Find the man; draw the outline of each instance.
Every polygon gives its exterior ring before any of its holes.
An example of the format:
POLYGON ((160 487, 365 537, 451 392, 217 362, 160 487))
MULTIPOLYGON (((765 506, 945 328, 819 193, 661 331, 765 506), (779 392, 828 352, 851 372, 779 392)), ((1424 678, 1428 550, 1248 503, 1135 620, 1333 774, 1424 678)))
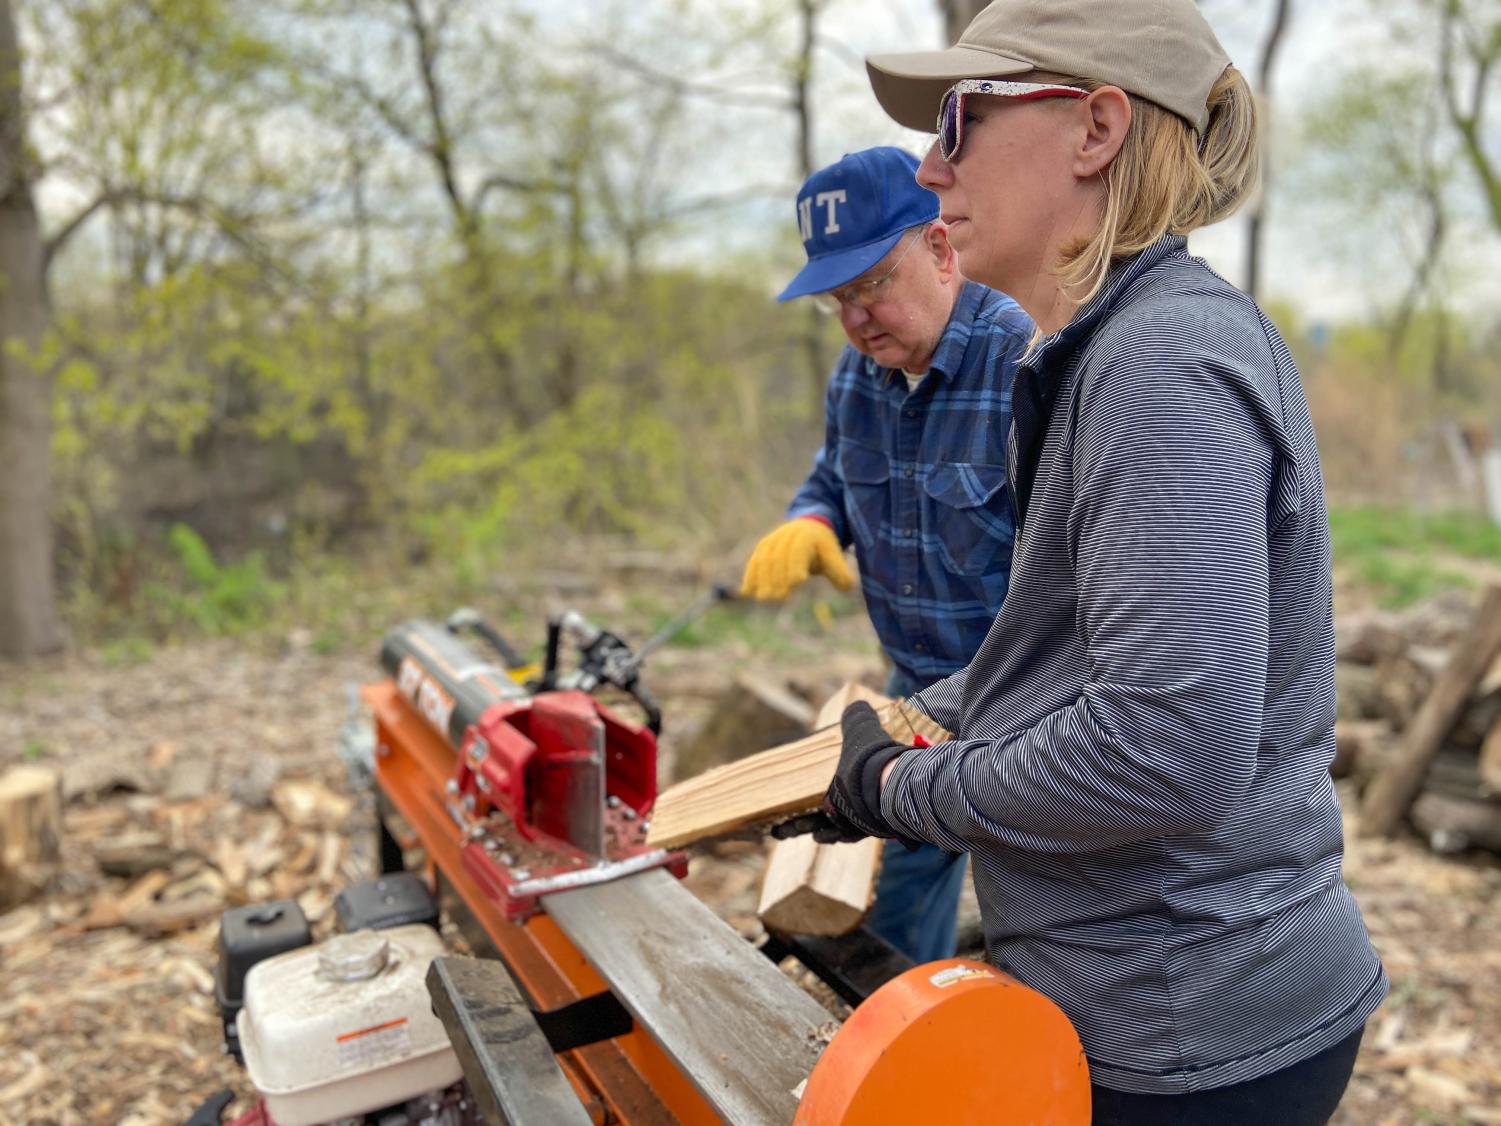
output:
MULTIPOLYGON (((916 184, 917 159, 895 148, 875 148, 849 155, 807 179, 798 196, 797 215, 808 261, 777 300, 811 296, 838 315, 849 342, 832 373, 826 401, 826 439, 783 524, 760 541, 746 567, 742 592, 759 599, 780 600, 813 573, 822 573, 840 590, 854 585, 842 549, 853 544, 871 621, 894 666, 886 691, 907 697, 965 666, 980 646, 1006 595, 1015 525, 1005 482, 1005 448, 1011 421, 1010 391, 1014 366, 1029 345, 1034 325, 1011 299, 962 278, 933 194, 916 184)), ((953 955, 965 858, 925 844, 915 850, 888 841, 869 927, 919 963, 953 955)))

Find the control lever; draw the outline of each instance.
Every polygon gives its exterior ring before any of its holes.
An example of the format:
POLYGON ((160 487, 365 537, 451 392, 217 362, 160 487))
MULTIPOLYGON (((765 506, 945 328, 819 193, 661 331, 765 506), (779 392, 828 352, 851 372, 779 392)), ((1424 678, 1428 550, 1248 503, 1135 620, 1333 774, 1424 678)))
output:
POLYGON ((471 607, 461 607, 450 614, 445 624, 448 632, 458 635, 467 629, 481 636, 504 661, 507 669, 522 669, 529 663, 505 640, 503 636, 483 619, 478 611, 471 607))
POLYGON ((679 633, 715 604, 735 597, 732 589, 724 583, 715 583, 684 610, 655 633, 635 652, 617 635, 595 625, 576 611, 566 610, 549 618, 546 654, 540 687, 544 690, 573 689, 591 692, 602 683, 608 683, 630 694, 645 711, 649 728, 657 735, 661 731, 661 711, 655 699, 639 682, 639 674, 645 658, 679 633), (581 658, 575 670, 560 675, 558 668, 561 639, 567 633, 579 647, 581 658))

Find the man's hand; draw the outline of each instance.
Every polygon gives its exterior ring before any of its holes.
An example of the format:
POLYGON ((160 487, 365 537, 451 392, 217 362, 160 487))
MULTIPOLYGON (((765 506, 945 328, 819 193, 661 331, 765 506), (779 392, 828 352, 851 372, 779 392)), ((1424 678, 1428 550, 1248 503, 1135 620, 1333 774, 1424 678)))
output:
POLYGON ((914 748, 895 741, 883 728, 873 708, 866 701, 856 701, 846 708, 841 718, 843 740, 839 763, 820 811, 788 822, 773 831, 774 836, 787 837, 810 831, 818 843, 836 843, 854 841, 870 836, 891 838, 900 836, 881 814, 881 788, 886 768, 903 753, 914 748))
POLYGON ((842 549, 833 530, 822 520, 810 517, 800 517, 786 522, 761 539, 747 564, 742 581, 742 594, 763 601, 780 601, 812 574, 823 573, 836 588, 842 591, 850 589, 854 583, 854 577, 845 561, 842 549))

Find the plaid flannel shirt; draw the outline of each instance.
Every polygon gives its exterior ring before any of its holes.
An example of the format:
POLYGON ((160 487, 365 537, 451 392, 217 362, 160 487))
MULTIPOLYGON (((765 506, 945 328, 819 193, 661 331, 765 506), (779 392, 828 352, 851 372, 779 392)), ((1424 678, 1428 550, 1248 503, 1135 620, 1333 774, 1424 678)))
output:
POLYGON ((979 648, 1007 593, 1015 525, 1006 480, 1006 445, 1011 423, 1011 385, 1015 367, 1032 339, 1033 323, 1009 297, 966 281, 924 379, 910 392, 904 375, 846 347, 832 375, 826 399, 826 441, 814 458, 813 470, 788 508, 788 517, 815 516, 827 520, 845 546, 855 546, 863 593, 876 633, 898 669, 925 685, 963 668, 979 648))

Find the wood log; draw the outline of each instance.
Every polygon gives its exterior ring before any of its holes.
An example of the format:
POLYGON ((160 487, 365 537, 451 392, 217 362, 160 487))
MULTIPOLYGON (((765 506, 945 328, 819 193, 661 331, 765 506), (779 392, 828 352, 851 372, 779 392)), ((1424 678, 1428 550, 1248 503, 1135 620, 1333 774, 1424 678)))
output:
POLYGON ((1335 725, 1336 755, 1331 765, 1331 775, 1338 780, 1349 776, 1372 775, 1378 772, 1372 765, 1372 755, 1380 755, 1392 736, 1391 727, 1383 721, 1337 721, 1335 725))
MULTIPOLYGON (((741 833, 758 832, 786 818, 817 809, 836 770, 842 739, 838 725, 820 730, 804 738, 716 768, 671 787, 657 798, 646 842, 659 847, 674 847, 695 841, 741 833)), ((950 739, 950 734, 907 701, 895 701, 877 711, 881 721, 893 738, 910 743, 919 735, 933 743, 950 739)))
POLYGON ((0 776, 0 913, 35 896, 49 881, 59 862, 63 831, 61 778, 55 771, 35 765, 20 765, 0 776))
POLYGON ((1501 693, 1484 693, 1483 687, 1475 693, 1462 713, 1449 739, 1454 745, 1471 749, 1478 752, 1491 730, 1501 718, 1501 693))
POLYGON ((1408 641, 1395 618, 1389 614, 1377 611, 1354 616, 1342 616, 1336 623, 1337 658, 1339 662, 1371 666, 1400 655, 1407 646, 1408 641))
POLYGON ((1483 786, 1494 794, 1501 795, 1501 720, 1498 720, 1490 730, 1481 748, 1479 755, 1479 774, 1483 786))
POLYGON ((169 868, 183 852, 171 846, 166 837, 157 832, 140 831, 118 835, 95 843, 92 850, 95 861, 106 875, 132 879, 154 870, 169 868))
MULTIPOLYGON (((1481 782, 1476 755, 1446 744, 1433 759, 1423 780, 1421 792, 1456 798, 1483 800, 1493 796, 1481 782)), ((1364 794, 1374 782, 1395 763, 1402 747, 1398 736, 1377 736, 1360 747, 1352 776, 1358 793, 1364 794)))
MULTIPOLYGON (((1425 699, 1432 691, 1436 677, 1425 665, 1405 652, 1401 655, 1382 662, 1375 671, 1377 677, 1375 705, 1373 718, 1383 718, 1399 731, 1409 727, 1425 699)), ((1337 672, 1337 685, 1342 693, 1346 685, 1339 680, 1337 672)))
POLYGON ((1490 586, 1468 634, 1462 638, 1406 735, 1405 743, 1394 764, 1374 781, 1363 799, 1361 814, 1361 833, 1366 836, 1389 835, 1396 831, 1421 787, 1428 768, 1479 682, 1501 651, 1501 586, 1490 586))
POLYGON ((695 736, 679 751, 674 766, 674 776, 682 778, 693 777, 711 768, 796 739, 808 731, 814 719, 814 710, 810 704, 781 685, 763 678, 742 675, 714 701, 708 718, 695 736))
MULTIPOLYGON (((764 879, 758 913, 764 925, 781 933, 832 937, 845 934, 857 927, 869 909, 884 843, 878 838, 839 844, 818 844, 809 835, 777 842, 770 855, 764 879)), ((816 729, 837 724, 846 705, 860 698, 878 707, 890 702, 888 698, 856 682, 843 685, 821 708, 815 721, 816 729)))
POLYGON ((1352 722, 1374 719, 1382 715, 1382 678, 1377 669, 1368 666, 1350 663, 1337 663, 1336 668, 1336 680, 1339 720, 1352 722))
POLYGON ((1411 815, 1413 826, 1427 839, 1434 852, 1454 853, 1475 847, 1501 852, 1501 805, 1496 802, 1454 797, 1425 791, 1413 805, 1411 815))

